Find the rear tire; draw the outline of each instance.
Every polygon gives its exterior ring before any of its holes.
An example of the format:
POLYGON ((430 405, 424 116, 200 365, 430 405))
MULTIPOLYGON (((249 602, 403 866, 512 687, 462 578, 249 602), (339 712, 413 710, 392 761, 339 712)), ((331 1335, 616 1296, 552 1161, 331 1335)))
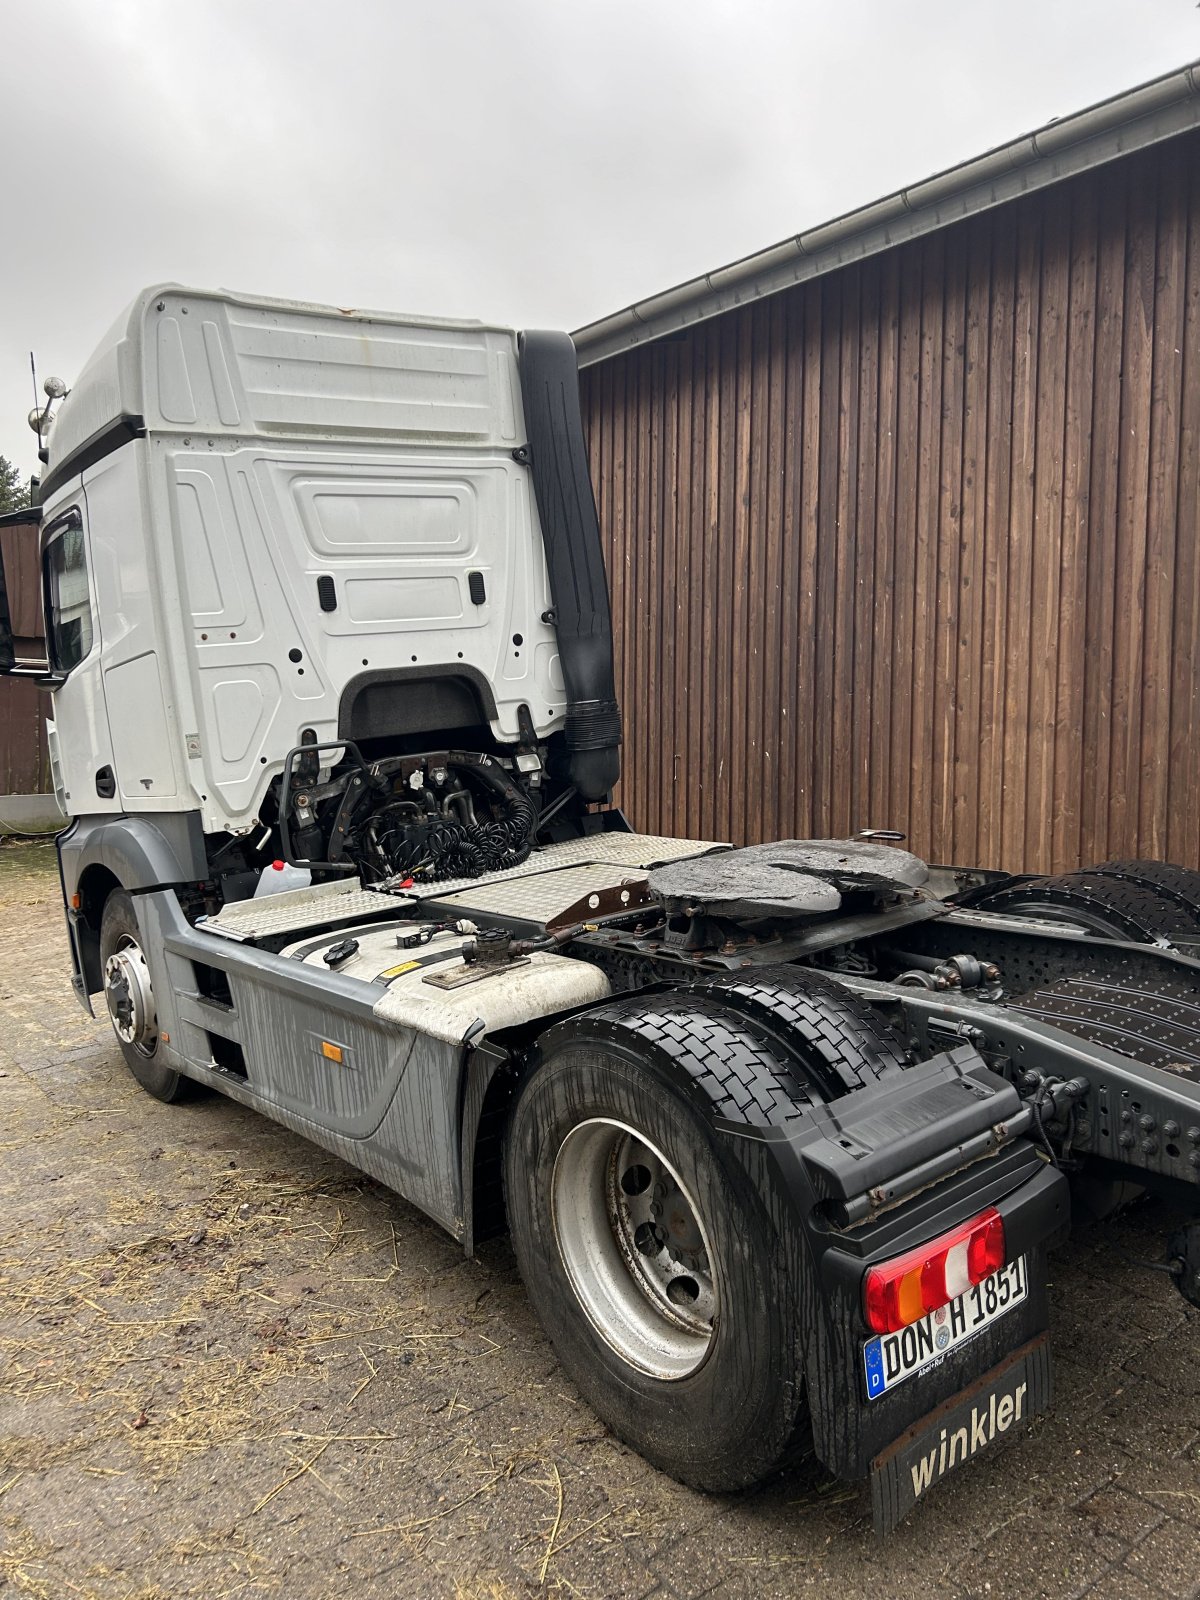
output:
POLYGON ((913 1064, 902 1039, 888 1030, 877 1011, 828 977, 813 969, 784 965, 731 974, 699 982, 690 992, 706 994, 767 1032, 783 1060, 794 1061, 801 1078, 815 1084, 822 1096, 832 1100, 874 1084, 913 1064))
POLYGON ((1106 870, 1094 869, 1018 884, 971 902, 974 910, 1077 924, 1099 937, 1144 943, 1200 940, 1200 915, 1181 901, 1149 883, 1108 874, 1106 870))
POLYGON ((560 1028, 519 1095, 505 1142, 505 1188, 512 1241, 527 1291, 565 1370, 611 1430, 655 1465, 698 1489, 729 1492, 758 1482, 805 1452, 809 1436, 802 1376, 800 1315, 794 1276, 787 1267, 800 1251, 799 1224, 780 1207, 771 1217, 748 1177, 712 1126, 712 1114, 737 1116, 734 1096, 763 1125, 801 1114, 805 1096, 767 1047, 716 1005, 685 996, 617 1003, 560 1028), (706 1078, 730 1091, 726 1111, 718 1094, 698 1088, 706 1078))
POLYGON ((1117 859, 1103 864, 1093 869, 1096 873, 1148 887, 1160 896, 1173 900, 1195 914, 1200 914, 1200 872, 1170 863, 1157 861, 1129 859, 1117 859))
POLYGON ((142 937, 131 897, 124 890, 112 892, 105 903, 101 922, 100 956, 105 998, 116 1041, 134 1078, 151 1095, 167 1104, 191 1097, 198 1086, 164 1063, 149 967, 142 945, 142 937))

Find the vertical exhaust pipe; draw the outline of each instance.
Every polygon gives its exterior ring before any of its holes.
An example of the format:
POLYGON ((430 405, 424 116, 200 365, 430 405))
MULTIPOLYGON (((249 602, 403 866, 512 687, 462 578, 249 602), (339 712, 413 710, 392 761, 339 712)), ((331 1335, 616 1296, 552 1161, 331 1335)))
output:
POLYGON ((518 353, 530 467, 545 550, 560 658, 567 695, 565 734, 570 780, 584 801, 605 799, 620 777, 621 718, 615 691, 610 603, 596 508, 588 467, 579 400, 577 358, 572 339, 563 332, 527 331, 519 335, 518 353))

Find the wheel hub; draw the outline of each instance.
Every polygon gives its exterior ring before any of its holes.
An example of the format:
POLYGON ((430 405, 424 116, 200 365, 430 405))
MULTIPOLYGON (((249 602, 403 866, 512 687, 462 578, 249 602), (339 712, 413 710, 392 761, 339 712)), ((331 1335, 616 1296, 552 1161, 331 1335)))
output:
POLYGON ((562 1259, 581 1304, 599 1333, 630 1364, 658 1378, 679 1379, 696 1371, 708 1355, 716 1327, 718 1298, 711 1248, 697 1207, 667 1159, 644 1134, 605 1118, 582 1123, 565 1138, 556 1161, 552 1189, 555 1230, 562 1259))
POLYGON ((115 1034, 122 1043, 132 1046, 147 1056, 154 1055, 158 1040, 157 1013, 148 966, 141 948, 133 940, 129 940, 108 957, 104 971, 104 990, 110 1018, 115 1034))

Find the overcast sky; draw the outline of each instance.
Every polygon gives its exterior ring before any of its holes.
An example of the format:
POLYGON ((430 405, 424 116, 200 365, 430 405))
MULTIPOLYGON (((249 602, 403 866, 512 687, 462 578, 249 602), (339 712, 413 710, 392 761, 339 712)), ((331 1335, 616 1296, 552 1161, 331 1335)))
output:
POLYGON ((0 254, 0 454, 34 468, 28 352, 69 383, 120 309, 141 286, 164 279, 350 305, 571 328, 851 208, 1047 121, 1200 57, 1200 13, 1194 0, 1009 0, 984 6, 975 0, 826 0, 822 5, 774 0, 509 0, 505 3, 331 0, 58 0, 42 5, 3 0, 0 97, 6 230, 0 254))

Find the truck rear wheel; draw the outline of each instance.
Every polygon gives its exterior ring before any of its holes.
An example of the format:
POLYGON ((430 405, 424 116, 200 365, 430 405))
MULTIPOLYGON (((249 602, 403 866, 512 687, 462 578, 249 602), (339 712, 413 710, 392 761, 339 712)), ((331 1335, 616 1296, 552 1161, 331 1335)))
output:
POLYGON ((101 923, 100 954, 106 1004, 113 1031, 130 1072, 147 1092, 167 1104, 187 1097, 193 1087, 192 1082, 163 1063, 153 986, 132 899, 125 891, 114 891, 105 902, 101 923))
POLYGON ((972 901, 973 908, 1010 916, 1021 916, 1078 925, 1101 937, 1149 943, 1162 939, 1171 942, 1200 940, 1200 916, 1180 900, 1145 882, 1109 875, 1106 869, 1096 869, 1065 874, 1015 885, 972 901))
POLYGON ((804 1080, 812 1082, 824 1098, 835 1099, 873 1084, 912 1064, 902 1039, 888 1030, 877 1011, 823 974, 811 969, 784 965, 730 974, 698 983, 691 992, 707 994, 767 1032, 785 1060, 795 1059, 804 1080))
POLYGON ((1093 869, 1096 873, 1141 885, 1185 907, 1193 914, 1200 913, 1200 872, 1171 863, 1151 860, 1117 859, 1105 863, 1093 869))
POLYGON ((759 1094, 756 1121, 777 1123, 786 1071, 739 1022, 708 1002, 666 995, 649 1015, 624 1001, 560 1028, 517 1099, 505 1147, 505 1187, 512 1240, 527 1290, 565 1370, 604 1421, 627 1443, 674 1477, 708 1491, 731 1491, 759 1481, 803 1451, 809 1437, 803 1391, 798 1295, 785 1266, 799 1251, 798 1225, 778 1208, 773 1218, 711 1120, 703 1096, 689 1090, 687 1074, 710 1072, 759 1094))

